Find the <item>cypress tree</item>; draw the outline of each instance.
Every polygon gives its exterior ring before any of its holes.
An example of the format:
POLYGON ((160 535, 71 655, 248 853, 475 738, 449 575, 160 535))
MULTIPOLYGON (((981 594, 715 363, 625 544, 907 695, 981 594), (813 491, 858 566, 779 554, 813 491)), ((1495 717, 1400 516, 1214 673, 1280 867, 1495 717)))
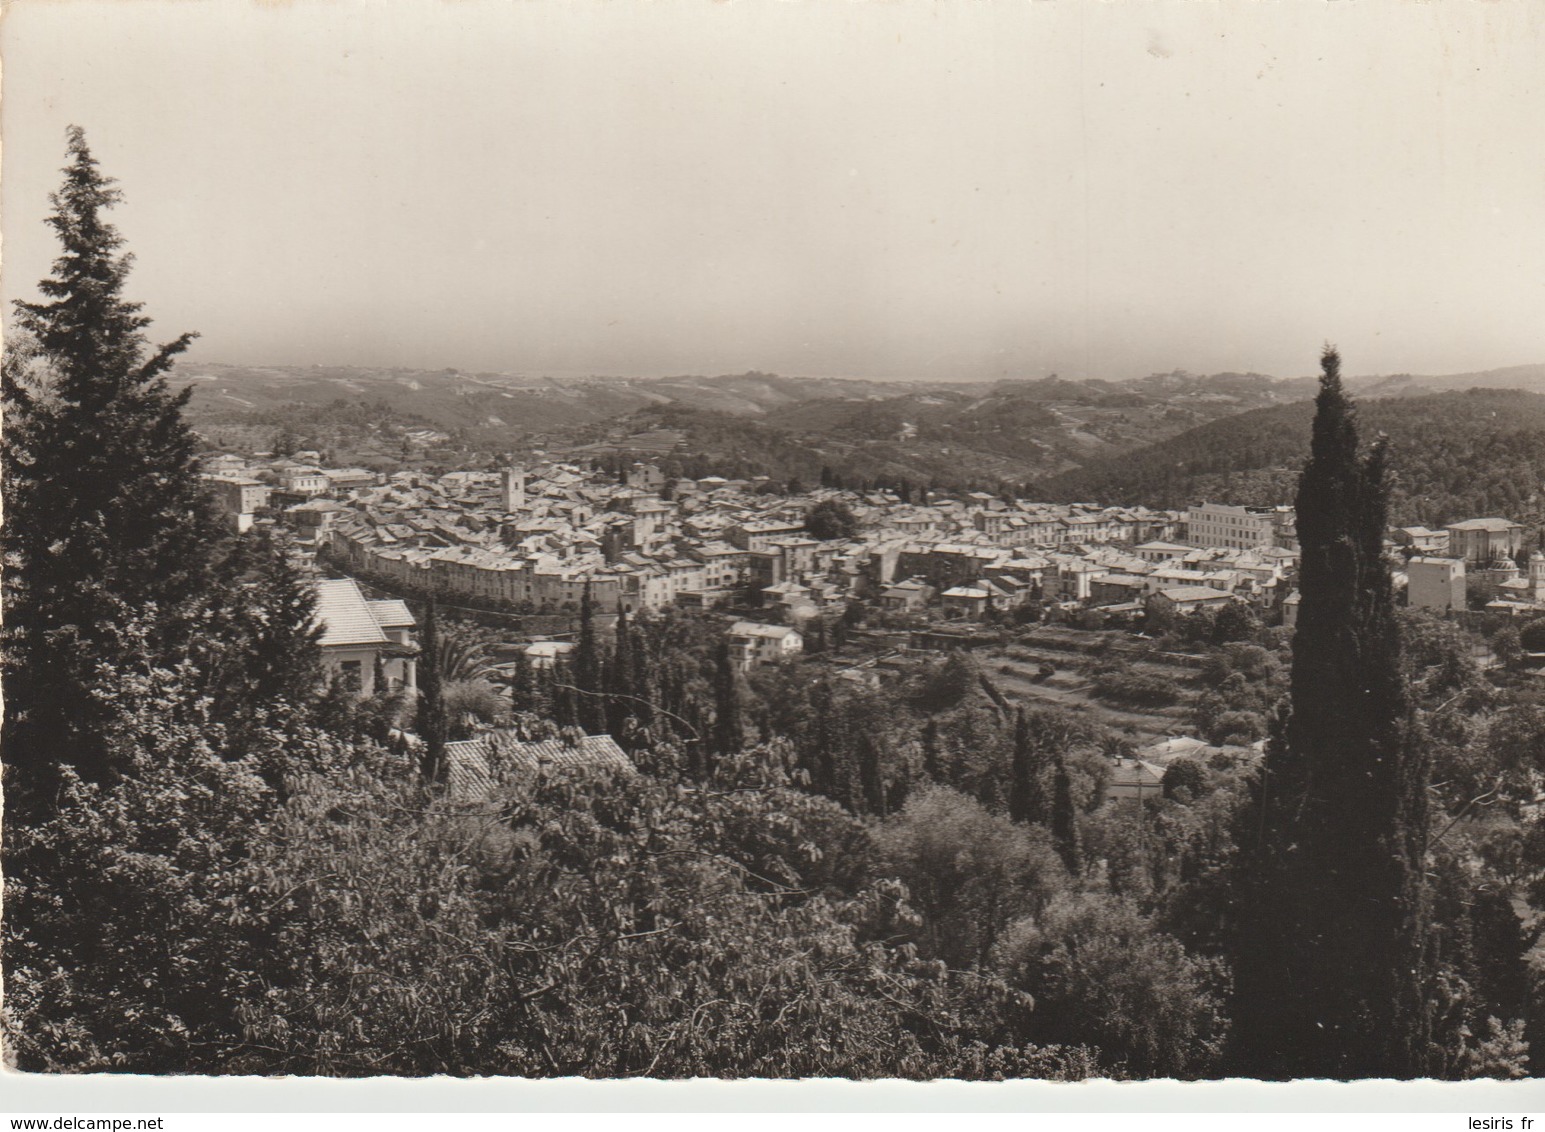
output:
POLYGON ((1275 728, 1243 832, 1234 954, 1233 1059, 1236 1073, 1266 1077, 1408 1077, 1422 1073, 1426 1044, 1420 991, 1424 968, 1427 756, 1412 739, 1390 575, 1383 551, 1387 501, 1386 450, 1382 441, 1362 456, 1353 407, 1341 385, 1338 355, 1326 348, 1309 455, 1296 496, 1301 602, 1294 641, 1289 708, 1275 728))
POLYGON ((419 698, 416 717, 416 730, 424 745, 421 764, 421 777, 428 783, 443 782, 446 774, 445 749, 449 732, 449 723, 444 696, 443 678, 436 603, 431 597, 426 610, 417 671, 419 698))
POLYGON ((1021 706, 1016 712, 1010 771, 1010 788, 1008 806, 1010 820, 1023 824, 1030 820, 1030 742, 1027 718, 1024 710, 1021 706))
POLYGON ((1012 822, 1027 823, 1044 819, 1045 815, 1039 812, 1038 801, 1041 792, 1037 780, 1037 757, 1025 709, 1017 709, 1013 742, 1009 804, 1009 815, 1012 822))
POLYGON ((845 784, 842 773, 842 750, 846 737, 839 709, 827 680, 820 680, 811 691, 810 714, 806 734, 807 753, 805 759, 810 776, 811 791, 840 801, 844 798, 845 784))
POLYGON ((518 712, 534 712, 538 710, 539 696, 537 691, 535 675, 529 658, 523 649, 516 653, 513 663, 511 686, 512 708, 518 712))
POLYGON ((551 719, 559 728, 578 727, 578 715, 577 696, 574 690, 573 675, 570 665, 562 661, 555 661, 552 667, 547 670, 544 678, 551 719))
POLYGON ((591 584, 588 580, 583 587, 580 606, 580 624, 574 663, 574 684, 581 691, 577 694, 576 711, 578 725, 589 735, 605 730, 606 724, 603 699, 598 695, 602 690, 600 655, 595 630, 591 584))
POLYGON ((1050 822, 1054 845, 1059 855, 1070 872, 1077 876, 1081 871, 1082 861, 1077 827, 1076 810, 1072 797, 1071 784, 1064 754, 1059 750, 1053 754, 1053 791, 1050 822))
POLYGON ((847 704, 838 700, 827 686, 818 753, 823 765, 823 777, 828 785, 826 794, 855 814, 864 813, 865 801, 858 750, 861 741, 854 728, 854 720, 847 704))
MULTIPOLYGON (((257 617, 251 633, 251 643, 255 693, 261 703, 302 705, 314 698, 321 680, 322 661, 318 644, 322 630, 316 622, 316 590, 292 558, 288 540, 264 534, 257 537, 258 567, 253 585, 257 617)), ((385 684, 378 680, 378 690, 385 684)))
POLYGON ((67 133, 69 160, 48 221, 63 248, 50 276, 39 283, 44 302, 16 302, 15 330, 2 367, 5 426, 3 468, 6 521, 0 535, 6 565, 4 762, 11 771, 12 804, 48 793, 55 768, 69 762, 91 779, 110 775, 93 694, 99 665, 160 664, 183 653, 194 619, 175 615, 203 595, 220 530, 197 476, 194 438, 181 417, 189 393, 170 391, 165 374, 194 337, 188 333, 158 348, 148 345, 141 305, 123 298, 132 257, 122 251, 123 239, 103 214, 121 200, 113 181, 101 173, 78 126, 67 133), (135 655, 120 630, 133 619, 149 620, 151 657, 135 655))
POLYGON ((924 725, 921 736, 922 757, 924 772, 931 783, 943 783, 943 773, 940 758, 938 727, 936 720, 930 716, 924 725))
POLYGON ((731 655, 728 641, 721 639, 716 649, 715 664, 715 715, 713 736, 715 753, 725 756, 737 752, 744 746, 745 739, 739 677, 731 655))
POLYGON ((1047 779, 1052 767, 1052 752, 1065 753, 1068 745, 1067 726, 1046 713, 1019 708, 1017 712, 1012 754, 1009 808, 1011 820, 1018 822, 1044 824, 1051 821, 1051 800, 1047 787, 1047 779))
POLYGON ((883 744, 872 731, 859 734, 857 752, 860 793, 866 813, 883 818, 888 814, 883 769, 883 744))

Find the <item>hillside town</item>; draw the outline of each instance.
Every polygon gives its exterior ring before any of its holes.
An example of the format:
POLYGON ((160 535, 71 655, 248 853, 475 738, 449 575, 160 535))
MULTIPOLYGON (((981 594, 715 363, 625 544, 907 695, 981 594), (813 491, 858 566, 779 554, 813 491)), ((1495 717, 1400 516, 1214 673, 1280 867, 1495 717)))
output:
MULTIPOLYGON (((1296 549, 1292 508, 1203 503, 1184 511, 1037 503, 976 492, 906 503, 891 491, 853 492, 822 488, 787 497, 763 482, 713 477, 667 481, 655 464, 636 462, 622 481, 572 463, 549 463, 491 471, 374 473, 306 464, 304 451, 295 458, 266 459, 223 453, 205 458, 205 478, 235 529, 248 530, 258 518, 290 527, 300 552, 329 572, 372 578, 405 593, 496 610, 543 614, 575 611, 583 589, 601 609, 634 612, 759 608, 764 622, 796 627, 860 600, 885 613, 963 624, 1062 620, 1094 608, 1111 624, 1133 624, 1156 605, 1181 614, 1242 602, 1270 623, 1294 624, 1296 549), (834 526, 809 521, 820 510, 843 517, 834 526)), ((1468 588, 1479 579, 1495 588, 1484 608, 1509 614, 1545 611, 1545 555, 1524 553, 1524 527, 1508 519, 1486 518, 1455 522, 1439 530, 1408 526, 1388 532, 1395 585, 1415 608, 1466 610, 1468 588)), ((741 620, 732 631, 750 640, 741 620)), ((747 656, 772 655, 752 646, 747 656)))
MULTIPOLYGON (((1234 608, 1261 624, 1293 629, 1299 608, 1297 538, 1292 508, 1202 503, 1184 511, 1037 503, 985 493, 930 493, 918 504, 889 491, 810 490, 789 496, 767 480, 667 479, 650 460, 636 461, 620 476, 576 463, 550 462, 480 471, 378 473, 321 467, 315 452, 288 458, 207 455, 204 476, 235 530, 277 522, 290 530, 295 551, 317 574, 323 653, 330 670, 349 675, 365 695, 374 691, 373 671, 398 688, 415 689, 414 617, 399 597, 368 599, 355 578, 371 591, 497 613, 550 629, 521 637, 518 646, 538 669, 572 658, 574 620, 582 601, 629 616, 683 609, 711 617, 741 672, 806 657, 806 637, 834 624, 865 625, 864 643, 821 658, 841 678, 865 683, 911 671, 921 657, 1009 641, 1039 645, 1039 692, 1056 694, 1046 675, 1082 646, 1059 630, 1123 630, 1140 640, 1176 618, 1234 608)), ((1384 546, 1395 593, 1407 606, 1449 617, 1472 611, 1508 618, 1545 613, 1545 554, 1527 553, 1524 527, 1508 519, 1488 518, 1388 530, 1384 546)), ((1103 794, 1112 802, 1158 796, 1171 763, 1204 760, 1253 764, 1265 746, 1258 730, 1199 729, 1192 719, 1107 715, 1108 723, 1123 723, 1132 743, 1111 759, 1103 794)), ((483 780, 482 766, 512 739, 493 730, 448 750, 455 781, 483 780)), ((609 735, 580 737, 569 755, 627 761, 609 735)), ((1155 670, 1179 686, 1185 672, 1155 670)))

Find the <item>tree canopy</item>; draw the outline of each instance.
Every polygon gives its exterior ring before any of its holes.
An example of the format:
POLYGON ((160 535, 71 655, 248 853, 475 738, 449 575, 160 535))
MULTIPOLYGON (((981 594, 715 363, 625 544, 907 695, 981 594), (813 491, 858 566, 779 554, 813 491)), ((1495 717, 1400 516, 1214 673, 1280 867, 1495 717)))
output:
POLYGON ((96 664, 122 655, 118 626, 151 607, 160 611, 152 646, 174 653, 194 631, 188 618, 176 616, 202 593, 219 529, 196 476, 195 441, 180 415, 188 394, 170 391, 165 373, 193 338, 187 333, 160 347, 149 346, 141 305, 124 298, 124 285, 133 260, 104 214, 121 200, 113 181, 101 173, 78 126, 68 131, 69 161, 48 222, 62 246, 51 275, 38 285, 44 300, 16 302, 16 340, 8 345, 2 374, 6 429, 2 468, 8 520, 0 534, 7 568, 5 761, 21 794, 48 788, 49 769, 68 762, 95 778, 108 771, 92 696, 96 664))

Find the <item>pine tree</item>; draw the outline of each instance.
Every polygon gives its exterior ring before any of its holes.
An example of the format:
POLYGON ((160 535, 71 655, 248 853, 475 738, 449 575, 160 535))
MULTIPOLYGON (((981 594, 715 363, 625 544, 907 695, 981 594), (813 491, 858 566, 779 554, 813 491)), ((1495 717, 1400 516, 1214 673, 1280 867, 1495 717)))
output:
POLYGON ((431 598, 426 610, 417 671, 419 698, 415 728, 424 745, 421 760, 421 777, 430 783, 443 782, 446 774, 445 749, 449 733, 449 723, 445 700, 436 602, 431 598))
POLYGON ((111 774, 93 692, 99 670, 165 662, 183 652, 192 620, 173 615, 202 596, 219 527, 197 476, 194 438, 180 415, 189 394, 170 391, 165 375, 193 335, 151 348, 144 333, 150 322, 122 292, 133 258, 122 251, 123 239, 102 215, 121 200, 113 181, 100 172, 79 127, 68 130, 69 161, 48 222, 63 246, 50 277, 38 284, 45 301, 16 303, 15 332, 4 361, 3 392, 6 422, 3 464, 6 521, 1 535, 6 567, 4 760, 20 795, 47 793, 54 769, 68 762, 93 779, 111 774), (132 619, 148 617, 153 628, 150 657, 127 654, 119 630, 132 619))
POLYGON ((1361 456, 1353 407, 1341 385, 1337 353, 1325 350, 1311 445, 1297 495, 1301 603, 1294 642, 1289 712, 1274 730, 1254 800, 1243 829, 1235 951, 1234 1060, 1237 1073, 1268 1077, 1407 1077, 1421 1073, 1426 1048, 1420 991, 1424 969, 1427 756, 1412 740, 1390 576, 1382 546, 1386 520, 1386 449, 1382 442, 1361 456))
POLYGON ((287 539, 263 531, 231 539, 215 568, 210 594, 199 610, 203 631, 192 641, 189 653, 202 675, 201 691, 211 700, 211 715, 225 724, 233 739, 241 739, 256 724, 306 712, 319 696, 323 685, 314 587, 293 561, 287 539))

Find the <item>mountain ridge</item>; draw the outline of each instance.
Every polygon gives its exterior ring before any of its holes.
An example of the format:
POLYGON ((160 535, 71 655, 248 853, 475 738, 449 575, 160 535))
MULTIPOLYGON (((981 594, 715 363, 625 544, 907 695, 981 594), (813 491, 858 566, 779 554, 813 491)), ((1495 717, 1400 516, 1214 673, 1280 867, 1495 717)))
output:
MULTIPOLYGON (((1018 490, 1029 484, 1062 490, 1059 478, 1133 494, 1111 462, 1217 423, 1209 442, 1219 452, 1238 448, 1227 436, 1256 426, 1250 413, 1309 401, 1315 380, 1246 373, 1193 374, 1179 370, 1120 381, 1050 377, 973 382, 905 381, 788 376, 752 371, 714 376, 550 378, 522 374, 358 367, 264 367, 183 363, 173 378, 192 387, 189 417, 211 445, 261 450, 280 432, 340 459, 390 459, 410 453, 409 432, 429 436, 436 464, 474 463, 525 451, 658 454, 663 432, 675 438, 673 449, 778 480, 823 475, 846 482, 911 482, 1018 490)), ((1369 405, 1427 396, 1467 382, 1509 381, 1545 392, 1545 364, 1458 375, 1380 375, 1348 379, 1360 400, 1369 405)), ((1274 480, 1262 467, 1193 467, 1189 478, 1232 474, 1263 483, 1274 480)), ((1179 481, 1171 470, 1144 488, 1157 504, 1175 494, 1179 481)), ((1280 427, 1269 420, 1254 442, 1264 452, 1276 452, 1284 442, 1280 427)))
MULTIPOLYGON (((1461 391, 1441 391, 1361 400, 1357 410, 1365 438, 1383 433, 1391 441, 1391 512, 1398 522, 1437 524, 1494 513, 1534 523, 1545 519, 1545 395, 1524 390, 1477 388, 1461 391)), ((1314 403, 1300 400, 1209 422, 1152 445, 1118 454, 1034 482, 1031 490, 1045 500, 1183 507, 1205 500, 1251 505, 1290 502, 1308 445, 1314 403)))

